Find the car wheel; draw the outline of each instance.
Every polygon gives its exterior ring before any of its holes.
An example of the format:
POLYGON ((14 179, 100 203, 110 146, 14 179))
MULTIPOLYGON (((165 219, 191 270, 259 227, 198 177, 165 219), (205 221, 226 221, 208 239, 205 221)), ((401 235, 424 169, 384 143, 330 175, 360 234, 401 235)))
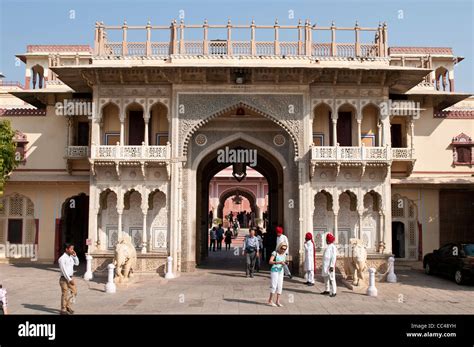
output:
POLYGON ((429 275, 432 275, 433 273, 433 271, 429 263, 426 263, 425 268, 425 273, 429 275))
POLYGON ((455 271, 455 275, 454 276, 455 282, 459 285, 463 284, 464 282, 464 277, 461 270, 459 270, 459 269, 455 271))

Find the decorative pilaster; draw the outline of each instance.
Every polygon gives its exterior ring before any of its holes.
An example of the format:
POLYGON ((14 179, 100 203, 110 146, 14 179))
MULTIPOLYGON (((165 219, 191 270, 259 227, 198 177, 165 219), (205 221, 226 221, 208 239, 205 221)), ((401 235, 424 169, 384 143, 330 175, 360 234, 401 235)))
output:
POLYGON ((335 238, 335 242, 337 245, 339 241, 338 238, 338 221, 339 203, 338 199, 339 195, 339 191, 338 193, 336 189, 332 192, 333 200, 333 204, 334 222, 333 220, 334 231, 333 235, 335 238))
MULTIPOLYGON (((141 252, 142 254, 146 254, 147 252, 147 236, 148 232, 147 227, 147 213, 148 209, 146 205, 145 207, 142 206, 143 221, 142 234, 142 245, 141 252)), ((142 200, 147 200, 143 198, 142 198, 142 200)))
POLYGON ((120 240, 121 240, 122 236, 122 221, 123 209, 117 209, 118 217, 118 228, 117 235, 118 235, 117 239, 120 240))
POLYGON ((118 223, 118 229, 117 233, 119 242, 123 235, 122 236, 123 230, 122 223, 122 219, 124 207, 124 197, 121 190, 120 188, 117 194, 117 203, 118 223))
POLYGON ((383 253, 381 247, 383 247, 385 243, 384 240, 384 215, 383 211, 379 211, 379 221, 378 240, 379 246, 378 248, 380 253, 383 253))
POLYGON ((363 214, 363 210, 358 210, 358 231, 356 235, 354 236, 358 239, 361 239, 362 235, 362 230, 363 214))

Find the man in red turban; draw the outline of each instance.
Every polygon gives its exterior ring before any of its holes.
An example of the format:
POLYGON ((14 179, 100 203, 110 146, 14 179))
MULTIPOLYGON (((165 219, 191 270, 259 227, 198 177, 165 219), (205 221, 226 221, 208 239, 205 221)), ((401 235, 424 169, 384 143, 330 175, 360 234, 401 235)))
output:
MULTIPOLYGON (((275 229, 277 236, 276 249, 278 249, 279 244, 284 242, 287 246, 287 247, 285 255, 287 258, 289 254, 289 244, 287 236, 283 234, 283 229, 281 226, 277 226, 275 229)), ((288 276, 291 280, 292 276, 291 273, 287 264, 285 264, 284 267, 284 275, 288 276)))
POLYGON ((328 233, 326 239, 327 246, 324 252, 323 256, 322 271, 322 275, 324 279, 325 285, 325 290, 320 294, 324 295, 328 295, 335 298, 337 289, 335 275, 335 269, 337 254, 337 249, 334 244, 335 238, 332 234, 328 233))
POLYGON ((305 254, 304 266, 305 276, 307 280, 305 284, 309 286, 314 286, 314 273, 316 266, 316 251, 314 243, 312 234, 308 232, 305 236, 305 242, 304 246, 305 254))

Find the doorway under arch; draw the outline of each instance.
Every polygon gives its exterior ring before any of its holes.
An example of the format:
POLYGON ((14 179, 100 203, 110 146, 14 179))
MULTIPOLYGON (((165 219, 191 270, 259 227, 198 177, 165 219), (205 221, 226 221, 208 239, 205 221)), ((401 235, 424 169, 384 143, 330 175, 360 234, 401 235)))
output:
MULTIPOLYGON (((237 150, 257 150, 257 164, 253 169, 259 172, 268 182, 268 213, 269 229, 277 225, 283 225, 283 181, 283 167, 279 160, 268 151, 257 145, 250 140, 239 138, 221 146, 237 150)), ((217 151, 210 151, 199 163, 196 173, 196 228, 197 232, 196 239, 196 264, 200 264, 208 255, 208 232, 207 219, 209 208, 209 184, 212 178, 219 172, 229 166, 229 163, 218 162, 218 156, 217 151)))
POLYGON ((226 219, 227 215, 224 215, 224 208, 226 200, 234 196, 238 195, 247 199, 249 202, 251 209, 251 211, 256 213, 256 198, 253 193, 241 187, 237 186, 233 189, 229 189, 219 196, 219 205, 217 211, 217 215, 219 218, 226 219))
POLYGON ((60 241, 57 245, 57 250, 58 255, 61 255, 63 251, 63 247, 64 243, 72 243, 77 254, 80 259, 84 261, 87 250, 86 240, 88 236, 89 200, 89 196, 82 192, 81 194, 67 198, 63 204, 62 207, 61 230, 60 241))
POLYGON ((393 222, 392 223, 392 253, 394 254, 395 258, 405 258, 405 226, 403 222, 395 221, 393 222))

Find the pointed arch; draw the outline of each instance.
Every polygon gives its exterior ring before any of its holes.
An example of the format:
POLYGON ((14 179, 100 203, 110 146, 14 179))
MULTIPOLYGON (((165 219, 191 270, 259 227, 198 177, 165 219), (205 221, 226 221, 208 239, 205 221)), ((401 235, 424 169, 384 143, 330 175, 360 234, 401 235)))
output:
POLYGON ((194 124, 190 124, 190 127, 185 136, 183 145, 182 150, 184 156, 187 155, 188 144, 193 136, 197 131, 199 129, 210 121, 218 117, 235 110, 236 111, 240 108, 245 108, 255 113, 272 121, 278 125, 285 130, 292 140, 295 152, 295 156, 297 156, 299 152, 298 143, 298 138, 293 132, 284 122, 277 118, 243 101, 240 101, 232 105, 223 108, 209 116, 205 118, 201 119, 194 124))

